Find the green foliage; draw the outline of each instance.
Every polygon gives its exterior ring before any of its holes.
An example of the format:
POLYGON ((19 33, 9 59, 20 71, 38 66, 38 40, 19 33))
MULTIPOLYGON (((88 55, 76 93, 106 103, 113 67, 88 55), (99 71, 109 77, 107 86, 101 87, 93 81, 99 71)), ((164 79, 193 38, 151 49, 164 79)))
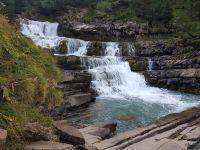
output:
POLYGON ((168 0, 103 0, 98 2, 95 6, 95 8, 92 8, 86 17, 86 21, 91 20, 97 18, 107 18, 113 20, 134 20, 138 21, 143 20, 147 21, 151 24, 154 22, 162 23, 166 23, 170 22, 173 16, 172 15, 172 8, 168 0))
POLYGON ((23 132, 23 126, 28 123, 32 123, 37 122, 44 126, 51 127, 53 122, 50 118, 46 117, 43 116, 39 113, 32 107, 28 105, 23 104, 18 102, 14 102, 10 103, 4 103, 0 105, 0 127, 7 130, 8 134, 8 137, 6 143, 6 149, 9 150, 21 150, 23 146, 26 141, 26 139, 23 139, 21 136, 23 132))
POLYGON ((38 122, 45 126, 51 126, 53 121, 49 118, 43 116, 43 115, 36 111, 35 107, 38 105, 42 105, 50 107, 57 105, 61 102, 62 96, 62 92, 57 89, 56 85, 60 78, 60 72, 55 63, 52 57, 49 53, 44 50, 37 47, 29 40, 24 37, 8 24, 7 20, 2 16, 0 16, 0 85, 2 88, 3 101, 1 98, 0 101, 0 128, 6 129, 8 132, 8 137, 6 145, 8 150, 21 150, 24 143, 27 139, 22 139, 22 130, 24 125, 29 122, 38 122))
MULTIPOLYGON (((56 97, 55 101, 61 100, 61 96, 60 92, 56 88, 56 84, 60 77, 60 72, 55 63, 52 57, 46 52, 44 50, 37 47, 30 41, 22 36, 18 33, 11 27, 9 25, 5 19, 1 15, 0 20, 0 83, 9 93, 10 98, 14 98, 16 100, 21 101, 25 103, 36 104, 45 104, 47 101, 49 91, 54 90, 54 94, 57 90, 59 96, 56 97)), ((6 97, 8 97, 8 92, 6 92, 6 97)))
POLYGON ((181 35, 185 36, 196 37, 200 37, 200 1, 192 0, 180 0, 175 3, 173 3, 173 7, 174 23, 175 27, 177 28, 181 35))

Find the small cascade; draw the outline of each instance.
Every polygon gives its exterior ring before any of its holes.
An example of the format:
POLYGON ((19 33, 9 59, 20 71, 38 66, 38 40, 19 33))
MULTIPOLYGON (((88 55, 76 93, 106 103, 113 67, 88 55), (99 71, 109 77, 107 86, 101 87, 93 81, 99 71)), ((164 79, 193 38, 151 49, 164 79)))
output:
POLYGON ((129 56, 135 56, 135 47, 132 43, 128 43, 128 48, 129 52, 128 50, 129 56))
POLYGON ((59 53, 56 49, 59 45, 61 41, 66 41, 67 48, 67 52, 69 52, 65 55, 75 55, 79 56, 86 55, 87 51, 87 46, 89 42, 77 39, 62 37, 57 36, 58 25, 60 25, 57 23, 43 22, 28 20, 21 19, 21 30, 22 34, 32 39, 35 44, 43 48, 48 48, 55 49, 56 55, 60 54, 59 53))
POLYGON ((85 56, 87 52, 87 46, 89 43, 89 42, 77 39, 67 38, 66 44, 68 48, 68 54, 70 55, 85 56))
POLYGON ((153 65, 153 63, 152 58, 149 58, 148 61, 148 70, 151 71, 152 71, 153 65))

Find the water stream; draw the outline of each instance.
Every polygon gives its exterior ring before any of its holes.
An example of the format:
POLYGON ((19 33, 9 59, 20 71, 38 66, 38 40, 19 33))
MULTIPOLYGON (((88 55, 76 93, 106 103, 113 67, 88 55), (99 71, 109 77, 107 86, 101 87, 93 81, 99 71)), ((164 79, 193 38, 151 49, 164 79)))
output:
MULTIPOLYGON (((167 90, 148 86, 143 75, 132 71, 131 70, 128 62, 122 60, 119 45, 117 42, 107 42, 104 51, 104 56, 86 57, 81 61, 92 75, 92 80, 91 87, 96 91, 98 95, 96 103, 91 105, 88 109, 83 112, 77 113, 76 117, 71 118, 71 120, 88 124, 103 121, 114 121, 112 120, 118 121, 119 131, 124 131, 147 123, 167 114, 183 110, 196 105, 199 104, 199 96, 174 92, 167 90)), ((86 56, 88 44, 92 42, 57 36, 58 23, 55 23, 21 20, 21 33, 35 41, 35 44, 44 48, 50 48, 55 49, 61 41, 65 40, 68 48, 68 52, 66 55, 86 56)), ((130 45, 129 53, 134 53, 134 47, 130 45)), ((149 70, 152 70, 152 61, 149 59, 149 70)), ((59 55, 60 54, 55 51, 55 55, 59 55)))

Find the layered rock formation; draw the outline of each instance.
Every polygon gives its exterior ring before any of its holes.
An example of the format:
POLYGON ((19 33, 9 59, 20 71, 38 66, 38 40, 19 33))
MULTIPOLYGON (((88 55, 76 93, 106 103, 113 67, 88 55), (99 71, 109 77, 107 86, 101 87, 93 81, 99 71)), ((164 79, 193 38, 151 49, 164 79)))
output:
POLYGON ((50 112, 51 116, 52 116, 57 119, 60 119, 68 114, 68 111, 75 109, 78 107, 86 106, 90 103, 95 100, 95 98, 90 87, 91 79, 92 81, 91 76, 88 72, 83 70, 84 69, 81 64, 81 58, 76 56, 58 56, 56 58, 58 66, 60 67, 62 71, 62 75, 59 84, 58 82, 58 87, 62 90, 64 94, 63 99, 61 106, 53 108, 50 112))
POLYGON ((138 38, 148 36, 162 34, 169 34, 173 32, 174 30, 173 28, 169 28, 161 27, 163 28, 157 27, 159 28, 154 27, 150 27, 147 23, 141 24, 137 24, 139 23, 128 21, 130 22, 108 22, 104 23, 100 22, 87 24, 86 23, 70 21, 69 22, 61 21, 59 27, 59 35, 63 36, 70 37, 78 38, 91 41, 93 40, 98 41, 110 41, 125 40, 125 41, 129 40, 138 39, 138 38))
POLYGON ((162 41, 158 42, 138 42, 136 45, 136 55, 140 57, 144 57, 151 58, 152 63, 152 67, 151 70, 147 71, 146 78, 148 82, 152 85, 156 86, 190 93, 199 94, 200 92, 200 70, 199 72, 200 64, 200 53, 198 49, 193 49, 195 48, 189 45, 191 44, 187 41, 178 40, 171 44, 167 44, 162 41))
POLYGON ((190 110, 175 114, 172 114, 162 118, 152 124, 148 126, 135 129, 131 131, 128 131, 124 133, 122 133, 114 137, 94 144, 95 147, 100 150, 165 150, 186 150, 190 148, 193 148, 198 145, 199 140, 200 136, 200 119, 199 121, 200 113, 200 108, 192 108, 190 110))

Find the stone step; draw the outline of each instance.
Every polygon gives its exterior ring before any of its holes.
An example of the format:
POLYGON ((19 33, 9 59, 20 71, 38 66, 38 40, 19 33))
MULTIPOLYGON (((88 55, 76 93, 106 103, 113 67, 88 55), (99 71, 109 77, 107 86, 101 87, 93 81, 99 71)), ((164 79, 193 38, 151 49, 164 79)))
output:
POLYGON ((65 70, 82 70, 84 69, 81 64, 81 58, 77 56, 55 56, 57 63, 57 65, 61 68, 65 70))
POLYGON ((60 83, 90 83, 92 79, 91 75, 86 71, 82 71, 68 70, 64 70, 63 69, 61 78, 60 83))
POLYGON ((63 100, 63 104, 62 105, 70 107, 78 107, 89 103, 93 101, 91 93, 77 93, 73 95, 65 95, 63 100))

